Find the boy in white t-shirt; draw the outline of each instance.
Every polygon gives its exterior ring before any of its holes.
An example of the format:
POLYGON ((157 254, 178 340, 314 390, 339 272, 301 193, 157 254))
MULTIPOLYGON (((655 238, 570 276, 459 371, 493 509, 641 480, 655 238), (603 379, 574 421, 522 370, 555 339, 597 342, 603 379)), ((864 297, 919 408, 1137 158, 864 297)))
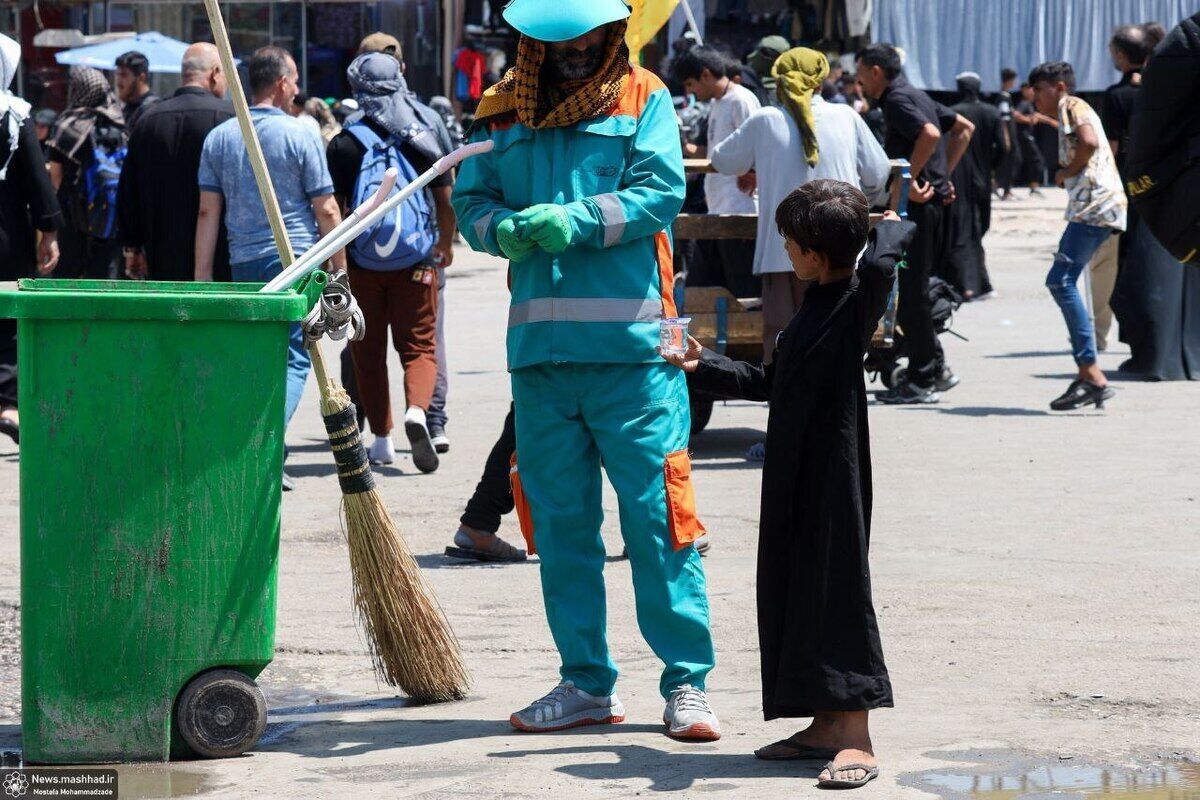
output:
MULTIPOLYGON (((710 103, 705 147, 684 141, 684 156, 688 158, 704 158, 762 106, 754 93, 734 81, 730 76, 736 73, 736 65, 729 57, 709 47, 699 46, 678 55, 672 62, 673 77, 699 101, 710 103)), ((699 270, 689 269, 689 285, 721 284, 740 297, 757 296, 762 292, 749 270, 754 258, 753 242, 733 240, 700 242, 705 262, 699 270)), ((757 214, 753 175, 743 176, 708 174, 704 177, 705 196, 709 214, 757 214)))

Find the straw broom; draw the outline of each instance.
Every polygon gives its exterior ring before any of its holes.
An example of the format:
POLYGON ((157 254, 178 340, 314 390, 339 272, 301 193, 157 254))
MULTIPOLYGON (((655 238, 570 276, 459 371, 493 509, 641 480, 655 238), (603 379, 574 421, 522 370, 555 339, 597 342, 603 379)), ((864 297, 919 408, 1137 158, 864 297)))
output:
MULTIPOLYGON (((398 687, 417 701, 436 702, 463 699, 470 680, 456 640, 432 592, 383 503, 372 476, 349 394, 329 376, 319 341, 308 345, 321 397, 321 410, 335 459, 344 496, 346 531, 354 589, 354 603, 364 626, 375 671, 387 684, 398 687)), ((231 46, 217 0, 204 1, 260 195, 285 270, 295 260, 266 164, 233 61, 231 46)))

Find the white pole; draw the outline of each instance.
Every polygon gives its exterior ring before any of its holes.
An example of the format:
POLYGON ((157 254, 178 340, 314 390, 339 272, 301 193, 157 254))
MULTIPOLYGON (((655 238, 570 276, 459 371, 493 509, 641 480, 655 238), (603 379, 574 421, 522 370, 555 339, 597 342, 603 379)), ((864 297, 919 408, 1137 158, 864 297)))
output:
POLYGON ((703 45, 703 39, 697 22, 690 4, 690 0, 680 0, 680 6, 684 13, 688 25, 695 37, 698 45, 703 45))

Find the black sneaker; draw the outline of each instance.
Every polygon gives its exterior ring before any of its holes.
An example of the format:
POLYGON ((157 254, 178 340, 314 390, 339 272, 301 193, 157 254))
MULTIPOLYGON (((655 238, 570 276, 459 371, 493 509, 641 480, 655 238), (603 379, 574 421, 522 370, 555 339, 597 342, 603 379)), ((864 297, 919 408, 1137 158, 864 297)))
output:
POLYGON ((450 448, 450 441, 447 436, 444 427, 434 424, 429 424, 429 431, 430 437, 435 450, 439 454, 444 454, 449 452, 450 448))
POLYGON ((282 471, 281 480, 282 491, 287 492, 293 491, 296 487, 294 478, 285 471, 282 471))
POLYGON ((1104 402, 1116 395, 1115 391, 1109 386, 1099 386, 1087 380, 1077 379, 1071 383, 1066 392, 1054 400, 1050 404, 1051 409, 1058 411, 1074 410, 1093 404, 1099 409, 1104 407, 1104 402))
POLYGON ((876 397, 880 402, 890 405, 901 405, 934 404, 940 402, 940 395, 931 387, 920 387, 904 380, 888 391, 877 393, 876 397))
MULTIPOLYGON (((956 387, 960 383, 960 379, 950 370, 948 366, 943 366, 935 379, 933 389, 939 393, 944 393, 956 387)), ((894 379, 899 383, 907 382, 907 371, 901 368, 894 379)))

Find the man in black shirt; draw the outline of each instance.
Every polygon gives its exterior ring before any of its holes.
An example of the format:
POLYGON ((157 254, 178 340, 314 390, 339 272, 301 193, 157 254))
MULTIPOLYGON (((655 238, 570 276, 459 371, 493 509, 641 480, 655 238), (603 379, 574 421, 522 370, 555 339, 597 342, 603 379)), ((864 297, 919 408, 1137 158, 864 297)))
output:
POLYGON ((991 98, 1000 115, 1002 134, 1005 140, 1004 156, 996 169, 996 177, 1002 200, 1012 199, 1012 186, 1019 174, 1021 167, 1021 151, 1017 143, 1017 133, 1013 111, 1020 97, 1013 90, 1016 84, 1017 74, 1014 69, 1006 67, 1001 70, 1001 89, 991 98))
POLYGON ((903 331, 908 368, 901 380, 878 399, 890 404, 938 403, 939 393, 951 389, 959 382, 947 366, 934 326, 929 291, 929 279, 933 269, 944 260, 947 244, 944 207, 955 201, 956 189, 948 178, 965 152, 975 127, 971 122, 909 84, 901 72, 901 58, 892 44, 876 43, 857 52, 857 77, 866 95, 882 103, 886 130, 884 148, 890 158, 904 158, 910 162, 912 175, 908 213, 919 229, 907 258, 908 268, 900 271, 898 321, 903 331))
MULTIPOLYGON (((216 48, 210 43, 194 43, 185 52, 181 68, 182 86, 169 98, 144 111, 131 138, 118 189, 118 208, 126 276, 139 279, 189 281, 194 278, 194 251, 196 220, 199 208, 198 170, 203 144, 210 130, 233 116, 232 107, 223 100, 227 86, 216 48)), ((228 247, 220 240, 215 254, 214 278, 229 281, 228 247)))
POLYGON ((144 112, 161 99, 151 92, 148 82, 149 78, 149 62, 145 55, 137 51, 129 51, 116 58, 116 85, 118 98, 123 102, 122 112, 127 130, 131 131, 144 112))

